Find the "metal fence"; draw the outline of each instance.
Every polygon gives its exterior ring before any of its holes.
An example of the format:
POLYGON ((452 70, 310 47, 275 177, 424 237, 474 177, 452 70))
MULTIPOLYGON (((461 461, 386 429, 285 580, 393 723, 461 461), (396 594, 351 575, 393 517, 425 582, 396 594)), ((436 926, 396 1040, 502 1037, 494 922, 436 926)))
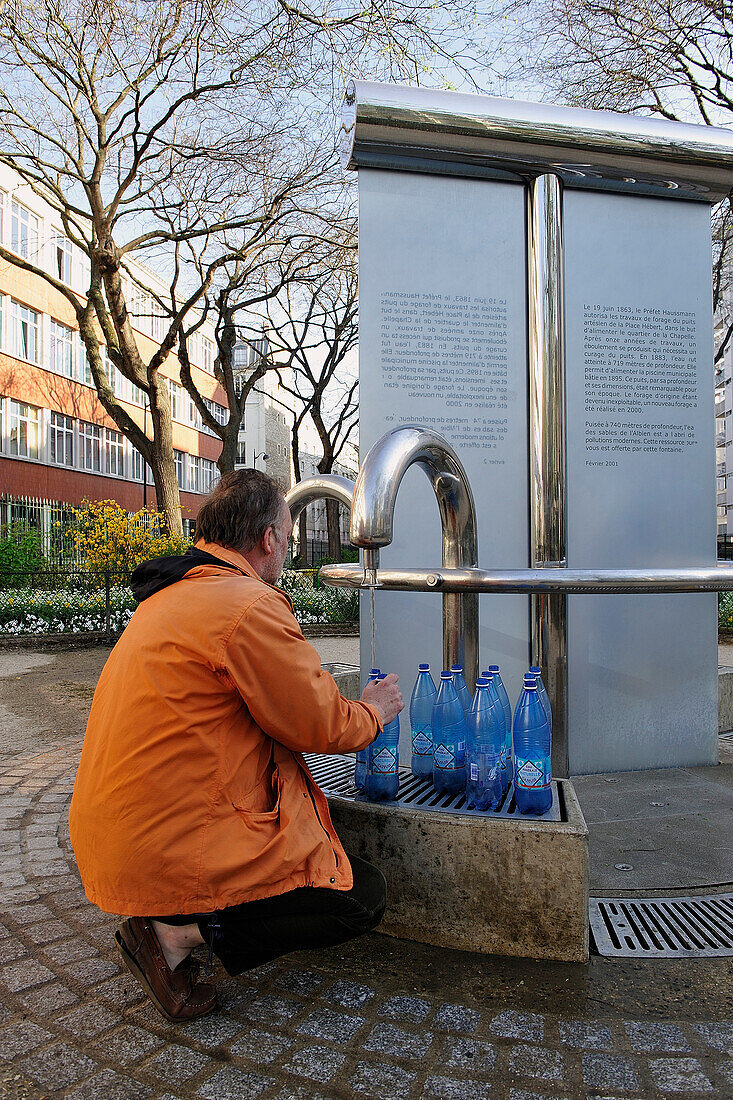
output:
MULTIPOLYGON (((6 638, 32 635, 41 637, 50 635, 97 636, 101 634, 110 639, 120 634, 129 621, 137 605, 129 586, 131 571, 69 569, 51 566, 41 571, 8 570, 0 572, 0 634, 6 638)), ((292 601, 296 616, 301 624, 352 624, 358 617, 358 592, 321 586, 315 570, 301 571, 287 570, 279 582, 292 601)))

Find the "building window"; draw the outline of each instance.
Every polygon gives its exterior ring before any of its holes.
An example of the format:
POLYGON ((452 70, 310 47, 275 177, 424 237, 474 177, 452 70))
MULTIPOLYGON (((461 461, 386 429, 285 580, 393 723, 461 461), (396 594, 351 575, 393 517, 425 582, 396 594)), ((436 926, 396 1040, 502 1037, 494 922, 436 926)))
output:
POLYGON ((134 480, 142 482, 144 477, 145 462, 141 453, 133 446, 132 455, 132 476, 134 480))
POLYGON ((11 249, 26 260, 32 261, 36 259, 38 248, 38 234, 39 218, 29 210, 14 200, 11 201, 11 249))
POLYGON ((124 452, 123 437, 121 433, 115 430, 109 429, 105 429, 105 448, 106 472, 116 476, 124 477, 124 452))
POLYGON ((73 360, 73 354, 74 334, 72 329, 52 319, 50 323, 50 368, 53 372, 70 377, 74 377, 73 360))
POLYGON ((51 412, 50 429, 50 462, 68 466, 74 466, 74 419, 56 412, 51 412))
POLYGON ((179 489, 185 489, 185 453, 174 449, 174 458, 177 481, 179 489))
POLYGON ((11 399, 9 403, 10 454, 35 459, 39 459, 39 437, 40 409, 28 404, 17 402, 11 399))
POLYGON ((72 248, 71 241, 62 234, 58 232, 54 241, 55 273, 61 281, 68 285, 71 285, 72 277, 72 248))
POLYGON ((200 492, 202 481, 201 459, 197 456, 189 455, 189 476, 188 487, 191 492, 200 492))
POLYGON ((182 398, 183 387, 178 383, 169 379, 168 382, 170 396, 171 410, 171 417, 175 420, 181 420, 183 407, 182 398))
POLYGON ((81 462, 82 470, 101 472, 102 429, 98 426, 85 422, 80 422, 81 462))
POLYGON ((205 336, 201 336, 200 341, 201 350, 200 365, 203 370, 211 374, 213 369, 213 342, 205 336))
POLYGON ((200 459, 201 467, 201 492, 208 493, 213 487, 217 474, 217 468, 214 461, 203 458, 200 459))
POLYGON ((22 358, 34 363, 38 361, 39 331, 39 314, 11 298, 10 307, 10 353, 18 358, 22 358))

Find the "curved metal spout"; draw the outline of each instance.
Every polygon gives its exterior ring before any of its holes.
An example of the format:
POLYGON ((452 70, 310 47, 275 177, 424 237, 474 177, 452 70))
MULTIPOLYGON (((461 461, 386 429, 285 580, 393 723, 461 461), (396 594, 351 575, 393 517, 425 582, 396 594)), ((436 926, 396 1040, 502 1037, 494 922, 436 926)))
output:
MULTIPOLYGON (((407 470, 415 464, 421 467, 431 481, 439 508, 442 530, 442 565, 451 568, 471 568, 476 566, 478 556, 475 505, 465 470, 449 442, 431 429, 415 425, 406 425, 389 431, 373 445, 363 462, 354 490, 351 518, 351 542, 367 551, 376 551, 392 542, 395 503, 401 482, 407 470)), ((469 683, 474 683, 478 672, 478 595, 445 593, 443 597, 443 658, 446 669, 455 662, 463 665, 469 683)))
POLYGON ((317 500, 327 498, 336 500, 351 511, 354 488, 354 482, 347 478, 337 475, 320 474, 305 479, 296 484, 285 496, 285 501, 290 510, 291 518, 294 526, 303 509, 317 500))

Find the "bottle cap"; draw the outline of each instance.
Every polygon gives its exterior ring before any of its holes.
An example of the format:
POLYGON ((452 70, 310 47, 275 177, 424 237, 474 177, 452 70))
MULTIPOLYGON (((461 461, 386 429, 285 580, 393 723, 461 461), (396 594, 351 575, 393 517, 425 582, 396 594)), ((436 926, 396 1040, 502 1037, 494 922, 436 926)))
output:
POLYGON ((530 674, 537 676, 541 676, 541 670, 538 666, 533 666, 528 669, 530 674))
POLYGON ((476 688, 480 687, 482 688, 488 686, 489 681, 486 677, 480 676, 476 681, 476 688))
POLYGON ((380 669, 378 668, 372 668, 370 671, 370 676, 376 676, 380 675, 380 669))
POLYGON ((481 676, 482 678, 486 678, 488 681, 491 677, 491 674, 489 670, 485 670, 481 672, 481 676))
POLYGON ((455 664, 451 666, 451 673, 461 673, 463 672, 463 668, 460 664, 455 664))
POLYGON ((497 664, 491 664, 489 667, 489 672, 493 674, 501 672, 500 671, 500 666, 497 664))
POLYGON ((418 665, 419 672, 420 671, 429 671, 430 665, 427 663, 422 663, 418 665))
POLYGON ((531 685, 536 687, 536 683, 537 677, 533 672, 529 672, 524 674, 524 682, 525 686, 531 685))
POLYGON ((452 680, 452 672, 449 670, 442 670, 440 675, 441 680, 452 680))

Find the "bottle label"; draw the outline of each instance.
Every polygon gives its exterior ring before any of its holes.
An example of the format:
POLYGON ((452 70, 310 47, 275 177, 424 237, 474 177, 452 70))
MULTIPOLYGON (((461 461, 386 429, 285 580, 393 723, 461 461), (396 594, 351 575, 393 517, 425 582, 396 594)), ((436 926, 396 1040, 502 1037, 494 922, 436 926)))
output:
POLYGON ((439 769, 446 770, 456 769, 455 756, 452 750, 441 743, 434 749, 434 760, 436 765, 439 769))
POLYGON ((421 730, 413 737, 412 746, 413 744, 413 752, 417 755, 431 755, 433 747, 432 738, 421 730))
POLYGON ((546 774, 546 768, 538 768, 532 760, 526 760, 518 766, 516 776, 518 786, 527 789, 535 789, 547 786, 549 783, 549 779, 546 774))
POLYGON ((396 772, 397 768, 397 763, 396 752, 384 746, 372 759, 372 768, 374 773, 379 774, 392 774, 396 772))
POLYGON ((474 782, 478 780, 479 772, 478 766, 472 762, 469 766, 469 776, 470 780, 474 782))

